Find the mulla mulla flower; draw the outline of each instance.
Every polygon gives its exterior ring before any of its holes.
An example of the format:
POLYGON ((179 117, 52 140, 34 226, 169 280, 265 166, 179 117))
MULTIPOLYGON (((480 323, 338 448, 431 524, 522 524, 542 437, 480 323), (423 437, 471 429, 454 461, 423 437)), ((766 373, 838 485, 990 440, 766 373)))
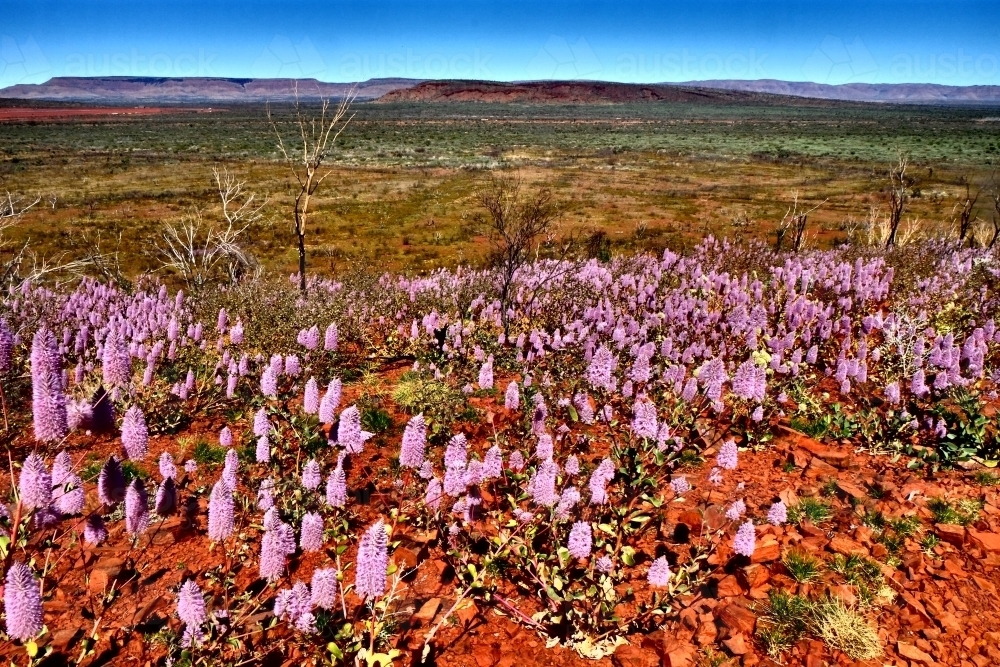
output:
POLYGON ((125 412, 122 424, 121 438, 124 449, 130 460, 142 460, 148 452, 148 446, 149 438, 147 425, 144 416, 138 406, 134 405, 125 412))
POLYGON ((366 602, 370 602, 384 594, 386 588, 388 573, 388 539, 384 522, 379 518, 365 533, 360 540, 356 562, 355 592, 366 602))
POLYGON ((592 548, 592 530, 590 524, 586 522, 578 522, 573 525, 569 535, 567 546, 569 553, 574 557, 580 559, 588 558, 591 554, 592 548))
POLYGON ((23 642, 30 640, 41 632, 43 625, 43 614, 40 583, 35 577, 30 567, 20 562, 14 562, 7 572, 4 590, 4 606, 6 617, 6 633, 10 638, 23 642))
POLYGON ((229 537, 234 529, 234 512, 233 489, 225 480, 221 479, 213 486, 210 496, 208 511, 208 534, 210 539, 215 542, 222 541, 229 537))
POLYGON ((755 528, 752 522, 748 520, 741 525, 736 534, 734 539, 733 546, 734 552, 745 557, 752 557, 755 550, 756 542, 755 528))
POLYGON ((125 499, 125 515, 126 529, 129 534, 134 536, 142 534, 148 528, 149 520, 149 513, 147 507, 147 493, 137 477, 127 488, 125 499))
POLYGON ((32 408, 35 439, 41 442, 57 442, 66 436, 69 432, 67 404, 62 378, 61 357, 59 353, 58 343, 53 333, 47 329, 41 328, 34 334, 30 358, 32 389, 32 408))
POLYGON ((33 452, 24 461, 19 478, 18 490, 22 505, 27 509, 46 509, 52 503, 53 489, 53 479, 44 462, 38 454, 33 452))
POLYGON ((420 467, 424 462, 426 442, 426 424, 422 412, 411 418, 404 429, 399 459, 400 466, 416 469, 420 467))

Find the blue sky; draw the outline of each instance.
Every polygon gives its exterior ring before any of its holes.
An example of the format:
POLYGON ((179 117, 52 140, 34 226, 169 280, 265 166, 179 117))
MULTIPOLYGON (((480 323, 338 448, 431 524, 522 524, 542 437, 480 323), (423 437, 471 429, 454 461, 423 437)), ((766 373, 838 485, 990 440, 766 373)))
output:
POLYGON ((389 76, 510 80, 578 78, 641 82, 676 81, 719 78, 808 80, 824 83, 871 82, 927 82, 958 85, 1000 84, 1000 28, 996 0, 964 2, 784 2, 751 0, 674 2, 594 1, 558 2, 507 0, 348 2, 247 2, 131 0, 88 1, 0 0, 0 86, 36 82, 63 75, 314 77, 328 81, 350 81, 389 76))

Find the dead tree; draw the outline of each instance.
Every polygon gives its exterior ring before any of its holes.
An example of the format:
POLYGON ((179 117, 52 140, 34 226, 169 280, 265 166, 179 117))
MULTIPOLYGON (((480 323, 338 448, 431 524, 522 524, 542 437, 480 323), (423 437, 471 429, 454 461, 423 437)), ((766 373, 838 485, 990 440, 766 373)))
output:
POLYGON ((993 230, 992 236, 988 246, 989 249, 993 249, 1000 233, 1000 192, 995 191, 992 195, 994 206, 994 211, 992 216, 993 230))
POLYGON ((305 114, 300 106, 296 87, 295 91, 294 118, 291 122, 297 134, 295 147, 288 147, 268 105, 267 117, 281 154, 298 186, 298 191, 294 200, 294 231, 297 243, 299 264, 299 285, 302 292, 306 292, 306 236, 310 202, 319 187, 332 171, 328 169, 323 173, 323 166, 340 134, 354 117, 348 113, 355 94, 352 89, 333 109, 328 98, 323 98, 318 116, 305 114))
POLYGON ((897 165, 890 168, 889 173, 890 182, 889 193, 889 215, 888 219, 889 229, 886 245, 887 249, 893 247, 896 243, 899 226, 909 197, 908 190, 910 179, 906 176, 907 158, 900 153, 897 165))
POLYGON ((965 187, 966 191, 964 201, 960 201, 954 208, 958 211, 959 233, 959 245, 963 245, 975 221, 972 214, 982 190, 980 189, 973 195, 971 191, 969 182, 966 180, 965 187))
POLYGON ((477 199, 487 213, 487 233, 491 247, 490 264, 497 270, 499 283, 498 288, 501 311, 501 320, 505 336, 509 335, 509 312, 512 300, 514 280, 519 270, 531 260, 533 251, 539 238, 550 234, 557 214, 550 191, 546 190, 531 194, 523 193, 521 180, 518 175, 501 174, 491 176, 490 180, 477 192, 477 199))
POLYGON ((785 238, 790 230, 791 234, 792 250, 797 253, 801 250, 804 241, 808 214, 816 210, 828 200, 825 200, 807 211, 799 212, 797 208, 798 202, 798 196, 797 191, 794 195, 793 206, 788 210, 778 226, 775 251, 780 253, 785 238))

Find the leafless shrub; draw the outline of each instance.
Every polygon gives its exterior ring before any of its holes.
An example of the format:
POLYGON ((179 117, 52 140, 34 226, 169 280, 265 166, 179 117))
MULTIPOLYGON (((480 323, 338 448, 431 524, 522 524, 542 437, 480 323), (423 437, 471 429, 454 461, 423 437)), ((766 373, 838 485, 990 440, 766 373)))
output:
MULTIPOLYGON (((498 292, 501 308, 501 320, 505 335, 509 335, 509 312, 513 297, 512 288, 517 272, 532 259, 539 260, 544 246, 558 260, 568 256, 574 246, 573 240, 557 240, 554 228, 558 213, 550 191, 542 190, 531 194, 524 192, 521 178, 515 174, 493 174, 477 193, 477 199, 488 215, 485 224, 491 248, 490 265, 497 272, 498 292)), ((553 273, 547 279, 554 279, 559 271, 559 261, 548 266, 553 273)))
POLYGON ((195 210, 183 219, 167 224, 155 245, 159 260, 163 268, 176 272, 190 290, 198 290, 211 282, 226 280, 233 285, 247 278, 259 275, 261 267, 254 257, 242 246, 242 240, 247 231, 263 218, 263 209, 269 200, 247 190, 244 183, 226 170, 213 169, 213 175, 219 194, 221 206, 219 223, 205 221, 201 211, 195 210))
POLYGON ((981 188, 972 194, 969 182, 966 179, 965 188, 965 197, 958 202, 953 208, 952 214, 954 219, 957 212, 958 228, 958 239, 960 245, 964 244, 976 220, 973 216, 974 209, 981 194, 981 188))

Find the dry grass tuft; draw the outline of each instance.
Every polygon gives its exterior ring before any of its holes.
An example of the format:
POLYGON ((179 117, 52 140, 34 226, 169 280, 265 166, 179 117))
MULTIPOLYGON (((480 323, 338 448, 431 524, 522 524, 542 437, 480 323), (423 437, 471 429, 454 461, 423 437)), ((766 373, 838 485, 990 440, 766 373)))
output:
POLYGON ((882 656, 883 650, 876 629, 869 621, 856 610, 849 607, 838 599, 830 599, 817 603, 814 611, 814 632, 831 648, 840 650, 855 660, 869 660, 882 656))

